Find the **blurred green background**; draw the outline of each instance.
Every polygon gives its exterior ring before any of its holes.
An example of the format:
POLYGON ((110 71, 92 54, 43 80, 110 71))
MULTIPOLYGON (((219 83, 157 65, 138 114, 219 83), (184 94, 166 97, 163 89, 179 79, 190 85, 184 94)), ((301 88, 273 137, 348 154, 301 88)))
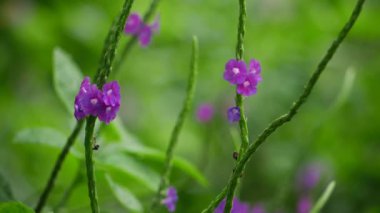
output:
MULTIPOLYGON (((115 77, 122 86, 122 105, 119 115, 128 134, 147 147, 157 150, 165 150, 185 93, 188 74, 192 35, 197 35, 200 43, 199 73, 194 106, 183 128, 175 154, 192 163, 209 182, 203 186, 182 169, 174 168, 172 184, 178 188, 180 198, 177 212, 200 212, 225 185, 233 167, 232 153, 238 132, 238 125, 228 124, 224 113, 234 100, 234 89, 222 79, 225 61, 234 57, 238 10, 237 2, 224 0, 176 0, 161 2, 158 8, 161 28, 147 48, 135 46, 125 60, 119 74, 115 77), (195 116, 197 105, 208 102, 216 107, 214 117, 210 123, 199 123, 195 116)), ((316 200, 330 181, 334 179, 338 185, 323 212, 356 212, 373 213, 380 212, 380 100, 379 96, 380 62, 380 1, 368 0, 357 23, 321 77, 308 101, 293 121, 280 128, 257 152, 247 167, 238 194, 240 200, 253 204, 261 202, 269 212, 295 212, 299 194, 296 187, 296 177, 299 170, 309 164, 319 164, 322 169, 321 182, 313 189, 312 200, 316 200)), ((96 71, 104 39, 113 19, 119 11, 123 2, 119 0, 108 1, 6 0, 0 3, 0 110, 2 117, 0 124, 0 186, 10 187, 13 198, 31 206, 35 205, 59 152, 58 148, 41 144, 15 143, 15 135, 24 128, 45 127, 54 128, 67 138, 75 122, 74 116, 68 114, 55 92, 52 79, 53 49, 58 46, 69 54, 85 75, 93 76, 96 71)), ((286 111, 301 92, 304 84, 334 38, 349 16, 356 0, 293 1, 289 0, 256 0, 247 2, 247 27, 245 45, 245 60, 255 58, 261 61, 263 80, 256 95, 245 100, 249 125, 250 137, 253 141, 269 122, 286 111)), ((79 170, 84 174, 85 168, 75 155, 70 155, 65 163, 47 205, 46 213, 57 209, 61 212, 89 212, 86 181, 81 177, 62 208, 55 208, 79 170)), ((131 190, 144 206, 148 205, 154 191, 138 178, 115 171, 110 175, 122 186, 131 190)), ((101 212, 127 212, 123 206, 110 191, 103 169, 99 168, 97 174, 101 212)), ((147 170, 147 174, 159 174, 162 169, 162 161, 141 159, 125 155, 147 170)), ((136 1, 131 10, 143 14, 151 1, 136 1)), ((100 140, 101 147, 97 154, 104 155, 108 145, 107 140, 100 140)), ((83 138, 79 138, 76 144, 77 150, 82 151, 83 138)), ((130 37, 123 35, 119 51, 130 37)), ((116 164, 130 168, 117 160, 116 164)), ((51 138, 51 144, 57 139, 51 138)))

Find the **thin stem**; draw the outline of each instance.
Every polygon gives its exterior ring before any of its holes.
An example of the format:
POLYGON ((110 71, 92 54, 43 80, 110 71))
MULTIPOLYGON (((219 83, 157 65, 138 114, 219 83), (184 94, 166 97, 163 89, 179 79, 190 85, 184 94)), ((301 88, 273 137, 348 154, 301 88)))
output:
POLYGON ((81 163, 79 165, 75 176, 71 183, 64 193, 59 203, 55 206, 53 210, 54 212, 58 212, 60 208, 61 208, 64 206, 71 195, 76 187, 83 181, 83 170, 84 162, 81 161, 81 163))
POLYGON ((177 119, 176 123, 172 132, 169 144, 167 148, 166 155, 165 165, 164 170, 162 174, 161 179, 157 193, 153 201, 151 208, 152 212, 156 208, 162 196, 163 191, 169 184, 169 178, 172 165, 173 155, 174 150, 178 142, 178 137, 190 108, 192 104, 196 83, 197 70, 198 52, 198 42, 197 37, 193 36, 192 51, 190 67, 190 74, 188 80, 187 94, 183 104, 183 107, 177 119))
POLYGON ((82 121, 78 121, 72 132, 68 138, 66 143, 64 147, 60 153, 55 163, 55 165, 51 173, 48 181, 41 196, 40 197, 38 202, 35 208, 35 212, 37 213, 41 212, 41 211, 45 204, 52 189, 53 189, 55 181, 57 177, 63 163, 70 149, 74 142, 82 127, 84 122, 82 121))
POLYGON ((327 64, 332 58, 339 46, 352 28, 360 14, 365 0, 358 0, 350 18, 340 32, 335 40, 329 48, 325 55, 322 59, 318 65, 316 69, 307 83, 303 92, 302 93, 290 109, 289 112, 281 116, 272 122, 259 136, 253 144, 248 147, 247 151, 237 165, 236 170, 242 170, 245 164, 247 163, 251 156, 257 149, 260 145, 264 143, 269 136, 281 126, 285 123, 290 121, 296 114, 299 109, 306 101, 319 78, 321 74, 325 69, 327 64))
POLYGON ((214 199, 215 200, 212 200, 208 207, 201 212, 203 213, 212 213, 213 211, 219 204, 224 198, 227 192, 227 186, 225 186, 222 190, 214 199))
MULTIPOLYGON (((116 48, 118 44, 120 37, 122 31, 125 25, 126 19, 129 14, 131 6, 132 6, 133 0, 125 0, 122 10, 118 18, 114 22, 108 35, 105 42, 105 46, 103 52, 99 65, 98 71, 96 77, 96 81, 98 88, 102 87, 111 73, 112 68, 111 66, 115 56, 116 48)), ((99 208, 97 198, 95 179, 94 170, 94 163, 92 158, 93 150, 93 146, 92 142, 94 130, 96 119, 96 117, 91 116, 86 120, 85 141, 85 148, 86 164, 88 184, 89 196, 91 203, 91 208, 93 213, 99 213, 99 208)))
POLYGON ((90 116, 87 120, 86 124, 85 133, 85 151, 86 167, 88 184, 90 203, 91 201, 91 208, 93 213, 98 213, 99 209, 97 197, 96 186, 94 170, 93 153, 93 136, 94 128, 96 120, 96 117, 90 116))
POLYGON ((129 15, 130 9, 134 0, 125 0, 122 11, 119 16, 114 22, 111 28, 105 41, 105 45, 102 54, 97 72, 96 77, 95 77, 98 88, 101 88, 108 78, 111 72, 112 67, 112 63, 114 59, 116 51, 116 48, 119 42, 121 34, 123 30, 125 25, 126 19, 129 15))
MULTIPOLYGON (((113 24, 108 35, 104 46, 100 65, 94 78, 97 79, 97 85, 101 87, 109 76, 111 70, 111 66, 115 53, 116 43, 119 41, 120 33, 115 34, 116 30, 118 32, 124 27, 126 17, 129 15, 130 8, 134 0, 126 0, 123 9, 122 14, 123 15, 119 17, 118 21, 113 24), (125 20, 120 22, 121 19, 125 20)), ((43 191, 35 208, 36 213, 40 213, 45 204, 50 193, 54 186, 54 183, 57 177, 61 167, 66 157, 68 152, 73 144, 81 129, 83 125, 83 121, 78 121, 74 129, 70 135, 55 164, 48 181, 43 191)))
MULTIPOLYGON (((118 59, 115 63, 114 67, 115 69, 114 74, 117 74, 120 70, 120 68, 125 59, 127 55, 131 50, 138 40, 136 36, 132 36, 128 41, 125 46, 121 53, 120 57, 118 59)), ((145 14, 144 13, 143 19, 145 23, 152 17, 156 10, 159 2, 161 1, 159 0, 152 0, 152 1, 148 9, 145 14)))
MULTIPOLYGON (((245 166, 252 156, 255 153, 259 146, 263 144, 269 136, 275 132, 279 127, 288 122, 293 118, 299 109, 306 101, 319 78, 321 74, 325 69, 327 65, 334 55, 336 51, 340 45, 352 28, 360 14, 365 0, 358 0, 352 13, 349 19, 346 23, 321 60, 318 65, 316 69, 307 83, 304 90, 287 113, 274 120, 258 137, 255 142, 250 144, 246 152, 242 156, 238 162, 233 173, 233 174, 228 183, 229 187, 237 184, 238 179, 245 166)), ((211 205, 202 212, 212 212, 214 207, 221 201, 220 197, 223 197, 224 189, 217 197, 212 203, 218 203, 214 205, 211 205)))
POLYGON ((319 213, 321 210, 325 205, 334 190, 335 186, 335 181, 331 181, 321 196, 317 201, 313 207, 310 211, 310 213, 319 213))
POLYGON ((145 23, 146 22, 149 21, 149 20, 153 15, 154 14, 159 2, 161 1, 159 0, 152 0, 151 4, 150 4, 149 8, 144 15, 143 19, 145 23))
MULTIPOLYGON (((247 120, 245 115, 244 102, 242 95, 236 93, 235 103, 238 108, 239 106, 240 112, 240 117, 239 124, 240 130, 241 142, 238 160, 240 160, 241 157, 245 152, 248 146, 249 142, 248 129, 247 120)), ((245 0, 239 0, 239 14, 238 31, 237 35, 236 56, 236 60, 243 60, 244 48, 245 24, 246 20, 246 4, 245 0)), ((229 213, 232 208, 232 201, 234 196, 236 185, 229 185, 227 188, 227 194, 226 203, 224 211, 225 213, 229 213)))
POLYGON ((243 58, 244 50, 244 41, 245 31, 246 13, 246 4, 245 0, 239 0, 239 14, 238 31, 237 35, 236 54, 236 58, 237 60, 241 60, 243 58))

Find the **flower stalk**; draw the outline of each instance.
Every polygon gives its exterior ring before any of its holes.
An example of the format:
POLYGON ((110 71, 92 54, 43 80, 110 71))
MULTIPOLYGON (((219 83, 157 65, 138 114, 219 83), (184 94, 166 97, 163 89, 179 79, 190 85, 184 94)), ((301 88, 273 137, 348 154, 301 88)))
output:
MULTIPOLYGON (((119 58, 115 63, 114 67, 115 69, 114 73, 117 74, 120 70, 120 68, 125 59, 127 55, 131 50, 138 40, 139 39, 135 36, 132 36, 125 45, 125 46, 122 51, 119 58)), ((161 0, 152 0, 150 5, 143 17, 143 21, 146 22, 152 17, 155 12, 160 1, 161 0)))
POLYGON ((178 142, 178 137, 190 108, 192 104, 195 90, 196 82, 197 71, 198 51, 198 40, 194 35, 192 45, 192 52, 190 66, 190 74, 188 80, 187 94, 183 104, 183 107, 177 119, 176 123, 172 132, 169 144, 167 148, 166 155, 165 165, 164 170, 162 174, 160 183, 155 197, 154 198, 151 208, 152 212, 156 208, 159 203, 162 196, 163 191, 169 184, 169 179, 171 168, 172 167, 174 150, 178 142))
POLYGON ((43 192, 40 197, 38 202, 35 208, 35 213, 40 213, 42 210, 54 185, 56 179, 64 161, 69 151, 80 131, 83 125, 83 120, 77 122, 72 132, 68 138, 66 143, 59 155, 57 159, 54 167, 51 173, 48 181, 45 187, 43 192))
MULTIPOLYGON (((336 38, 330 46, 324 56, 323 56, 316 69, 312 74, 307 83, 304 90, 298 98, 294 103, 288 112, 271 122, 266 129, 263 130, 263 131, 254 142, 249 145, 245 153, 241 155, 241 157, 236 165, 233 173, 230 179, 227 184, 228 189, 232 189, 237 186, 237 182, 247 163, 259 147, 265 142, 268 137, 272 134, 280 127, 284 124, 290 121, 296 114, 300 108, 307 100, 319 78, 325 69, 327 65, 333 57, 338 48, 352 28, 356 22, 362 10, 365 0, 358 0, 349 19, 341 30, 336 38)), ((211 213, 218 204, 222 201, 224 197, 230 190, 226 190, 226 188, 223 188, 222 192, 216 197, 206 209, 201 212, 206 213, 211 213)))
MULTIPOLYGON (((239 122, 241 142, 238 158, 239 161, 241 157, 245 152, 248 146, 249 142, 248 130, 247 119, 245 115, 244 102, 243 96, 237 92, 236 93, 235 101, 236 107, 240 108, 240 118, 239 122)), ((239 0, 239 14, 238 31, 237 35, 236 54, 236 60, 243 60, 244 50, 244 39, 245 33, 246 11, 246 0, 239 0)), ((224 210, 225 213, 231 212, 232 207, 234 194, 237 183, 235 184, 228 185, 227 189, 227 193, 226 204, 224 210)))
MULTIPOLYGON (((111 66, 115 56, 116 50, 120 37, 125 25, 126 20, 130 12, 133 0, 125 0, 122 10, 118 18, 114 22, 110 30, 106 39, 104 48, 95 79, 97 84, 98 88, 102 88, 109 76, 111 72, 111 66)), ((86 120, 85 139, 85 148, 86 164, 88 184, 89 196, 91 203, 91 208, 93 213, 99 213, 99 208, 97 200, 96 186, 95 181, 93 155, 93 143, 92 143, 96 117, 91 116, 86 120)))

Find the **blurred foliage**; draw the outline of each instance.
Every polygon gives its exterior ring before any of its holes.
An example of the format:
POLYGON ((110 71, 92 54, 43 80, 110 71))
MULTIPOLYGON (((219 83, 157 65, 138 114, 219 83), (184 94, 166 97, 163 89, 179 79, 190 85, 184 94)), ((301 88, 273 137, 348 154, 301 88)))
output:
MULTIPOLYGON (((180 1, 162 1, 158 9, 161 22, 160 33, 154 36, 152 44, 146 48, 135 47, 127 57, 117 78, 122 86, 122 106, 118 121, 107 127, 97 140, 100 145, 96 163, 99 200, 103 212, 124 212, 125 201, 134 202, 134 195, 144 207, 150 202, 155 181, 162 169, 163 154, 185 93, 191 46, 191 35, 197 35, 200 42, 200 52, 198 88, 195 97, 196 105, 207 102, 215 105, 215 118, 209 123, 199 123, 195 118, 195 106, 193 115, 184 126, 176 153, 179 157, 171 181, 179 190, 178 212, 199 212, 224 186, 232 169, 235 132, 238 126, 229 124, 225 118, 226 108, 233 104, 234 92, 222 78, 224 63, 234 56, 238 7, 235 1, 219 0, 184 0, 180 1), (198 174, 197 170, 201 171, 209 184, 198 174), (189 169, 194 164, 197 169, 189 169), (121 196, 127 198, 119 202, 121 196)), ((373 213, 380 212, 380 145, 379 141, 380 113, 379 85, 380 49, 380 29, 377 23, 380 17, 380 1, 368 0, 358 21, 321 78, 307 103, 292 122, 282 128, 268 139, 268 143, 261 147, 248 166, 238 193, 241 200, 251 203, 262 203, 270 211, 295 212, 298 194, 295 184, 297 170, 311 162, 316 162, 323 166, 323 178, 313 192, 315 202, 329 181, 336 180, 336 188, 323 212, 356 212, 373 213)), ((2 144, 0 151, 0 201, 18 200, 30 206, 34 206, 47 180, 64 138, 70 133, 75 121, 54 91, 53 70, 53 49, 58 46, 67 51, 84 75, 94 76, 104 39, 114 17, 122 5, 122 0, 107 1, 5 0, 0 3, 0 110, 2 117, 0 124, 0 140, 2 144), (28 140, 19 141, 23 133, 38 129, 46 133, 46 140, 35 138, 35 143, 24 144, 28 140)), ((313 1, 267 0, 247 1, 248 10, 245 59, 256 58, 262 62, 263 79, 257 95, 245 100, 251 140, 273 119, 286 111, 303 88, 304 83, 349 15, 356 1, 332 0, 313 1)), ((55 208, 79 171, 84 170, 79 157, 83 151, 83 134, 74 145, 79 154, 70 155, 64 164, 48 203, 47 210, 55 208)), ((81 179, 60 212, 89 212, 86 179, 81 179)), ((132 11, 144 13, 150 1, 136 1, 132 11)), ((122 47, 128 39, 126 35, 121 42, 122 47)), ((139 209, 139 204, 134 203, 134 210, 139 209)), ((71 88, 78 88, 74 81, 71 88)), ((25 137, 34 140, 31 135, 25 137)))

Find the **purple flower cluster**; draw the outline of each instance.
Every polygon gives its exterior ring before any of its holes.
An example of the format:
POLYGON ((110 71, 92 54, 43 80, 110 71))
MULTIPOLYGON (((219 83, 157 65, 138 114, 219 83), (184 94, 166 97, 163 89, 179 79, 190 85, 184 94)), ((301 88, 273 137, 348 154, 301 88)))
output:
POLYGON ((176 204, 178 200, 178 196, 175 187, 171 186, 167 189, 166 197, 161 201, 162 204, 166 206, 169 212, 174 212, 176 208, 176 204))
POLYGON ((225 66, 224 79, 234 85, 237 85, 237 93, 244 96, 250 96, 257 93, 257 84, 262 80, 261 75, 261 68, 260 64, 257 60, 253 59, 250 62, 248 70, 244 61, 232 59, 227 62, 225 66))
MULTIPOLYGON (((232 210, 231 208, 231 213, 264 213, 266 212, 263 206, 259 204, 256 205, 251 208, 248 204, 241 202, 238 199, 234 198, 233 201, 232 210)), ((218 206, 214 211, 214 213, 223 213, 226 204, 226 200, 225 199, 221 201, 218 206)))
MULTIPOLYGON (((237 93, 243 96, 250 96, 257 93, 257 87, 258 83, 262 80, 261 75, 261 66, 258 60, 251 59, 248 69, 245 62, 241 60, 230 59, 226 64, 224 74, 224 79, 237 87, 237 93)), ((230 107, 227 112, 228 121, 232 123, 237 122, 240 120, 240 108, 236 106, 234 107, 230 107)))
POLYGON ((107 124, 115 118, 120 107, 120 89, 119 84, 115 81, 108 83, 103 86, 102 91, 99 90, 95 84, 91 84, 89 77, 85 77, 81 84, 80 89, 78 93, 75 98, 74 109, 74 115, 78 121, 90 115, 93 116, 97 116, 99 119, 107 124))
POLYGON ((127 19, 124 31, 127 34, 132 35, 138 37, 140 45, 143 47, 145 47, 150 44, 152 36, 154 32, 158 31, 159 27, 159 22, 157 18, 152 25, 145 24, 143 20, 140 16, 140 15, 136 13, 132 13, 127 19))

